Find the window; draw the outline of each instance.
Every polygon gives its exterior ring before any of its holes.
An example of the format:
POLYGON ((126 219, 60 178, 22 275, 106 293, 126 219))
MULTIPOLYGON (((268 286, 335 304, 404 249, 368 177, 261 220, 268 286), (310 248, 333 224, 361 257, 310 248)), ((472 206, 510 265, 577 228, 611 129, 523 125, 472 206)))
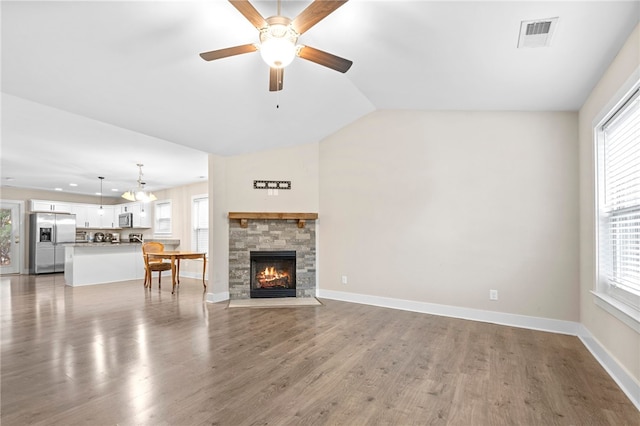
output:
POLYGON ((155 225, 154 230, 155 234, 171 234, 172 209, 171 201, 160 201, 155 203, 155 225))
POLYGON ((637 320, 640 312, 640 91, 636 82, 635 90, 611 111, 596 129, 597 148, 598 204, 598 275, 597 292, 613 299, 618 303, 637 320))
POLYGON ((192 220, 192 227, 193 231, 192 238, 192 247, 193 251, 208 253, 208 238, 209 234, 208 219, 208 196, 198 196, 193 198, 192 207, 192 211, 193 215, 192 220))

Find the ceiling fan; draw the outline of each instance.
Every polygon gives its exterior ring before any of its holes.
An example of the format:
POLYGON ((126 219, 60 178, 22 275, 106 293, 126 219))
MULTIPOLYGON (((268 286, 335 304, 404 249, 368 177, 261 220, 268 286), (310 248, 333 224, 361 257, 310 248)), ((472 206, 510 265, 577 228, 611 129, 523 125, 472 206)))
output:
POLYGON ((269 81, 269 91, 279 91, 283 89, 283 82, 284 68, 297 56, 343 73, 349 70, 353 62, 337 56, 305 45, 295 45, 301 35, 349 0, 316 0, 293 19, 281 15, 280 8, 280 0, 277 1, 277 15, 264 19, 248 0, 229 0, 232 5, 253 25, 258 29, 260 42, 232 47, 201 53, 200 55, 205 61, 210 61, 260 50, 263 60, 270 66, 269 81))

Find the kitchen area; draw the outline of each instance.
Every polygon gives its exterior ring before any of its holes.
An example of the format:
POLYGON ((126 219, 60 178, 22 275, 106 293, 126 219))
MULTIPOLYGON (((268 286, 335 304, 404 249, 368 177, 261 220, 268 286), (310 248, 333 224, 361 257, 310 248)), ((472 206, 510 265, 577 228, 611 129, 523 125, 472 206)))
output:
POLYGON ((152 236, 152 216, 148 203, 136 202, 108 206, 76 203, 64 203, 42 200, 30 200, 29 227, 29 274, 63 273, 67 286, 81 286, 131 280, 142 280, 145 274, 141 247, 144 241, 161 241, 167 250, 175 250, 181 242, 176 239, 157 239, 152 236))

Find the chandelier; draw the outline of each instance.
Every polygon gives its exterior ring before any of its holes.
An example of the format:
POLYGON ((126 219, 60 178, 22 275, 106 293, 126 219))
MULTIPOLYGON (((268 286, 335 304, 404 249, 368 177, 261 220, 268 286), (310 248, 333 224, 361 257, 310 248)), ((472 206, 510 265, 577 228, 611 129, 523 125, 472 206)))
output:
POLYGON ((122 194, 122 198, 131 201, 138 201, 147 202, 157 200, 157 197, 153 193, 145 191, 144 186, 146 184, 142 179, 143 174, 142 169, 143 164, 137 164, 139 171, 139 176, 137 182, 137 188, 127 191, 122 194))

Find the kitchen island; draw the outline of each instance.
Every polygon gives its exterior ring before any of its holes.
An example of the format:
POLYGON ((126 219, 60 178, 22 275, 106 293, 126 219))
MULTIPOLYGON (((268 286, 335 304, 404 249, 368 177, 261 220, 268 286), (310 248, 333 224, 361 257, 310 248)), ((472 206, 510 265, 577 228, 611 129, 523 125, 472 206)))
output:
POLYGON ((65 266, 64 275, 67 286, 80 286, 132 280, 143 280, 145 271, 142 253, 141 244, 125 242, 119 243, 73 243, 65 246, 65 266))

